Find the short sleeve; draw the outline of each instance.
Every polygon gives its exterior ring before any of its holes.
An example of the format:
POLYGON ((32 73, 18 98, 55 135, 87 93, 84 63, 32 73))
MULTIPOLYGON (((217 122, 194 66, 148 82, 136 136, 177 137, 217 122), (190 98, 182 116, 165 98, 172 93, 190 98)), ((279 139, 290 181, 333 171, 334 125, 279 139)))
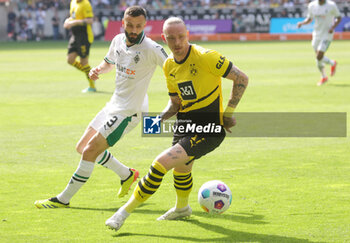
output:
POLYGON ((87 18, 92 18, 94 17, 92 8, 90 2, 88 2, 85 6, 84 17, 87 18))
POLYGON ((117 35, 112 41, 110 45, 109 50, 104 59, 107 63, 111 64, 115 64, 117 62, 116 57, 116 52, 115 47, 116 49, 116 45, 117 39, 116 41, 117 35))
POLYGON ((307 18, 312 19, 314 18, 313 13, 312 15, 311 4, 308 5, 307 14, 307 18))
POLYGON ((336 4, 332 5, 334 6, 332 10, 334 10, 332 12, 335 18, 336 17, 340 17, 341 15, 341 14, 336 4))
POLYGON ((176 96, 177 94, 176 87, 174 81, 171 80, 174 80, 170 75, 167 70, 167 62, 164 62, 163 67, 163 71, 166 78, 166 80, 168 91, 169 96, 176 96))
POLYGON ((167 59, 168 55, 165 51, 163 47, 157 44, 156 44, 154 48, 152 49, 155 51, 153 51, 155 58, 155 62, 161 67, 163 67, 164 61, 167 59))
POLYGON ((216 76, 225 77, 227 76, 232 67, 232 62, 231 62, 225 57, 216 51, 212 50, 210 50, 205 53, 205 59, 208 65, 210 72, 216 76))

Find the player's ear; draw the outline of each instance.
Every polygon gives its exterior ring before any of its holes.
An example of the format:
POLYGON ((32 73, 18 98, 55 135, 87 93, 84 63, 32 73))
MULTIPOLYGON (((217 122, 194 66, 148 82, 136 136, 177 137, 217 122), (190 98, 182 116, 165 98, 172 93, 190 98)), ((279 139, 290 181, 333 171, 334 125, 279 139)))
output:
POLYGON ((189 38, 189 30, 187 30, 187 38, 189 38))
POLYGON ((163 34, 162 32, 161 37, 164 43, 166 43, 166 41, 164 33, 163 34))
POLYGON ((122 25, 124 29, 125 29, 124 23, 125 25, 124 19, 123 17, 122 21, 122 25))

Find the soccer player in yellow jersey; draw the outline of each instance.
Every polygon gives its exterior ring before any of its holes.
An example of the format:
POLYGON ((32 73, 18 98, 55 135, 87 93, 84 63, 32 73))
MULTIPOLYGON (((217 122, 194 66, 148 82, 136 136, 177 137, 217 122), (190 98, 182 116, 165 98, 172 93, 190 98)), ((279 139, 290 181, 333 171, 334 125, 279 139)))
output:
POLYGON ((175 206, 157 219, 160 220, 172 220, 191 216, 192 210, 188 203, 193 181, 191 173, 194 160, 212 151, 220 145, 225 136, 225 129, 229 132, 231 127, 235 125, 233 113, 241 98, 248 84, 248 77, 225 57, 213 50, 208 50, 196 45, 191 45, 188 41, 189 35, 185 23, 180 18, 172 17, 164 22, 162 37, 169 47, 172 53, 163 65, 163 69, 166 77, 170 100, 168 105, 162 113, 162 121, 177 114, 176 130, 172 147, 159 154, 150 167, 149 173, 140 180, 131 197, 111 218, 107 219, 106 224, 110 229, 119 230, 125 220, 135 208, 148 199, 159 187, 164 176, 169 170, 173 169, 174 183, 177 197, 175 206), (233 86, 228 104, 224 111, 222 105, 221 77, 233 80, 233 86))
POLYGON ((93 22, 93 11, 90 2, 87 0, 72 0, 70 6, 70 17, 65 20, 64 24, 64 28, 72 30, 72 35, 69 41, 68 49, 67 62, 79 70, 85 73, 87 79, 89 83, 89 87, 83 90, 84 93, 89 92, 96 92, 96 88, 93 80, 89 78, 88 74, 91 68, 89 64, 89 53, 90 47, 93 42, 94 38, 91 26, 93 22), (80 58, 80 62, 76 60, 77 56, 81 57, 80 58))

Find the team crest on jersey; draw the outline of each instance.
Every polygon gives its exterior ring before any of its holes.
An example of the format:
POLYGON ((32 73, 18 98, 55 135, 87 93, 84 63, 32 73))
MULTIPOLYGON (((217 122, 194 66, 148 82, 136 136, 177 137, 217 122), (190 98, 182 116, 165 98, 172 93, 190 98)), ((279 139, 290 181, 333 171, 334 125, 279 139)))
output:
POLYGON ((135 64, 136 63, 137 64, 140 60, 140 58, 138 54, 134 57, 135 64))
POLYGON ((193 76, 197 75, 198 72, 195 66, 195 64, 190 64, 190 72, 193 76))

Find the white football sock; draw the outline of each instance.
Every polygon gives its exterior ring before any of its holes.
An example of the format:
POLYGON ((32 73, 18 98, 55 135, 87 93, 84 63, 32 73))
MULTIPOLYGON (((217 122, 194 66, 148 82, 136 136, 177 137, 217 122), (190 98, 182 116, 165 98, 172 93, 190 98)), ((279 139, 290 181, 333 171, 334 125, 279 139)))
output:
POLYGON ((325 55, 321 61, 326 64, 333 65, 335 64, 335 62, 327 57, 325 55))
POLYGON ((319 70, 320 71, 323 78, 327 77, 326 76, 324 69, 324 65, 322 60, 318 60, 317 58, 317 66, 319 70))
POLYGON ((108 150, 105 151, 97 157, 96 162, 106 168, 110 169, 116 173, 120 178, 122 180, 123 180, 127 179, 130 175, 129 167, 127 167, 116 159, 108 150))
POLYGON ((64 190, 57 197, 58 200, 63 203, 67 204, 70 200, 78 191, 85 183, 89 178, 94 168, 94 163, 89 161, 81 160, 77 169, 71 178, 70 182, 68 184, 64 190))
POLYGON ((129 213, 125 210, 125 206, 122 206, 122 207, 118 209, 117 213, 121 215, 126 219, 130 214, 131 213, 129 213))

